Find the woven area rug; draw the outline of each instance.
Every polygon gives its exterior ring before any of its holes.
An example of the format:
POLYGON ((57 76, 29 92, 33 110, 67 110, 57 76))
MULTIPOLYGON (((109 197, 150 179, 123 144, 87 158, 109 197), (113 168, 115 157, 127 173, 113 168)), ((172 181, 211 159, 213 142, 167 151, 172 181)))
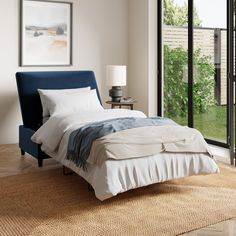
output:
POLYGON ((221 173, 207 176, 197 176, 158 184, 126 192, 103 202, 96 199, 93 193, 88 191, 86 182, 77 175, 67 176, 62 176, 62 170, 58 169, 21 175, 0 178, 0 235, 8 236, 9 235, 64 235, 95 236, 132 235, 148 236, 157 235, 176 235, 219 222, 236 216, 236 169, 221 165, 221 173))

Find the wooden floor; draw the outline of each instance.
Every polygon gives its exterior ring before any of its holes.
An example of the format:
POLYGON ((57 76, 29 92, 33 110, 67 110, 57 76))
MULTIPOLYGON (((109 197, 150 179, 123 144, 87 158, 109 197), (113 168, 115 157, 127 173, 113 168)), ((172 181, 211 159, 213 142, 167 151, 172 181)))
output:
MULTIPOLYGON (((62 166, 52 159, 45 160, 42 168, 38 168, 36 159, 33 158, 27 154, 23 157, 21 157, 20 151, 17 145, 13 144, 8 145, 0 145, 0 177, 5 176, 14 175, 31 172, 40 171, 61 167, 62 166)), ((186 236, 236 236, 236 218, 226 221, 194 231, 184 234, 186 236)), ((1 231, 0 234, 1 236, 1 231)))

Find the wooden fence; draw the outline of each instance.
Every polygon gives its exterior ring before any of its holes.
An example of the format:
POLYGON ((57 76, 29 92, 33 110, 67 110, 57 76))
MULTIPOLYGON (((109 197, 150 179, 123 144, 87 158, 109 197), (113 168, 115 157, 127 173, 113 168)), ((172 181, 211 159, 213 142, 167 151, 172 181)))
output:
MULTIPOLYGON (((219 105, 225 105, 227 102, 227 79, 226 81, 227 76, 226 71, 227 73, 226 65, 227 67, 226 60, 226 30, 217 29, 211 28, 199 28, 194 28, 194 51, 200 48, 202 54, 209 57, 211 62, 215 67, 215 75, 211 79, 215 81, 215 90, 211 92, 214 93, 217 101, 219 105)), ((188 31, 187 27, 165 26, 163 28, 163 37, 164 45, 168 45, 169 47, 174 48, 181 47, 187 50, 188 46, 188 31)))

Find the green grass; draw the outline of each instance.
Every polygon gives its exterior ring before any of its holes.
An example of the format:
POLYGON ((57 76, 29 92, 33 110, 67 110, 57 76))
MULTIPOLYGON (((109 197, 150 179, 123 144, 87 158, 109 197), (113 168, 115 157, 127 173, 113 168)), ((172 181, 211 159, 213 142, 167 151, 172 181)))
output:
MULTIPOLYGON (((227 129, 227 113, 226 106, 211 106, 208 111, 204 113, 194 115, 194 128, 198 129, 204 136, 206 138, 226 143, 227 129)), ((184 125, 188 124, 187 123, 187 118, 185 117, 169 117, 174 120, 178 123, 184 125)))

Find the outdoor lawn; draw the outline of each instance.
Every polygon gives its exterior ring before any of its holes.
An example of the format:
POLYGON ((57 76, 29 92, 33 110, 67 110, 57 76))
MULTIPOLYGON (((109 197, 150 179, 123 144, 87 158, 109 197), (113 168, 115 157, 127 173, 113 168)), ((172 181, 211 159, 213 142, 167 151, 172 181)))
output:
MULTIPOLYGON (((197 130, 201 131, 205 138, 206 138, 226 143, 226 135, 227 125, 226 127, 227 121, 227 111, 226 106, 211 106, 207 112, 194 115, 194 128, 199 129, 197 130)), ((178 123, 184 125, 186 125, 186 117, 169 117, 174 120, 178 123)))

